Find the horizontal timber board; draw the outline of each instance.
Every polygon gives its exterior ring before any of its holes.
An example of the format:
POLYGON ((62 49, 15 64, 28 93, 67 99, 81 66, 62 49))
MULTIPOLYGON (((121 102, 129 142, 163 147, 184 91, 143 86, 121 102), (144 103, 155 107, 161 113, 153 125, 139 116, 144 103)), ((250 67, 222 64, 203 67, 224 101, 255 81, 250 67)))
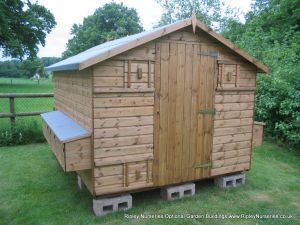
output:
POLYGON ((250 162, 246 162, 248 163, 243 163, 229 166, 217 168, 213 168, 211 171, 211 176, 223 175, 224 174, 236 172, 244 171, 249 169, 250 167, 250 162))
POLYGON ((252 133, 246 133, 242 134, 236 134, 223 136, 213 137, 213 143, 215 144, 219 144, 230 143, 242 141, 247 141, 252 139, 252 133))
MULTIPOLYGON (((144 89, 148 87, 148 83, 144 82, 145 83, 135 83, 131 82, 130 84, 130 88, 135 89, 144 89)), ((152 82, 150 82, 150 87, 154 87, 154 83, 152 82)), ((125 82, 125 86, 127 86, 127 82, 125 82)))
POLYGON ((252 125, 248 125, 244 126, 230 127, 222 128, 218 128, 214 129, 214 136, 220 136, 232 134, 245 133, 253 132, 252 131, 252 125))
POLYGON ((153 187, 153 183, 151 182, 147 183, 143 182, 139 182, 131 185, 127 187, 120 187, 121 184, 116 186, 108 186, 104 187, 98 186, 95 187, 95 191, 96 195, 110 194, 117 193, 127 192, 132 190, 136 190, 140 189, 153 187))
POLYGON ((238 150, 247 148, 251 148, 251 140, 247 140, 249 141, 243 141, 231 143, 218 144, 214 144, 213 147, 213 155, 216 152, 222 152, 227 151, 238 150))
POLYGON ((150 126, 138 126, 128 127, 110 128, 94 129, 94 138, 102 138, 117 137, 132 136, 149 134, 153 134, 153 125, 148 125, 150 126))
POLYGON ((104 118, 119 117, 138 116, 148 116, 153 115, 153 106, 145 106, 141 107, 131 107, 111 108, 95 108, 94 111, 94 118, 104 118))
POLYGON ((212 153, 212 161, 221 160, 231 158, 242 156, 249 155, 251 154, 251 148, 247 148, 245 149, 241 149, 229 151, 225 151, 217 152, 212 153))
POLYGON ((137 154, 133 156, 131 155, 127 156, 113 157, 103 158, 95 159, 95 164, 97 167, 100 166, 104 166, 118 164, 122 164, 127 163, 140 161, 151 160, 153 159, 153 153, 145 153, 143 154, 137 154))
POLYGON ((153 144, 153 135, 143 135, 139 136, 122 137, 114 138, 108 138, 94 139, 94 147, 97 148, 105 148, 112 147, 127 146, 138 145, 149 144, 153 144))
POLYGON ((218 86, 217 91, 222 92, 231 91, 229 92, 234 91, 254 91, 257 89, 254 87, 235 87, 229 88, 223 87, 225 88, 221 87, 219 87, 218 86))
POLYGON ((109 97, 107 98, 94 98, 94 107, 97 108, 113 107, 136 106, 152 106, 154 103, 154 97, 109 97))
POLYGON ((240 95, 218 95, 218 93, 215 97, 215 103, 243 103, 254 102, 254 98, 255 98, 254 94, 240 95))
POLYGON ((241 156, 237 157, 224 159, 218 160, 213 161, 213 167, 212 165, 213 170, 215 168, 225 167, 228 166, 235 165, 243 163, 247 163, 249 162, 250 164, 250 160, 251 156, 249 155, 244 155, 246 156, 241 156))
POLYGON ((252 118, 254 114, 253 110, 244 110, 242 111, 234 111, 220 112, 216 112, 214 119, 217 120, 235 119, 240 118, 252 118))
POLYGON ((150 116, 143 116, 129 117, 111 118, 95 119, 94 122, 94 128, 112 128, 132 126, 136 126, 153 125, 153 117, 152 115, 150 116))
POLYGON ((252 110, 254 107, 254 103, 252 102, 248 102, 246 103, 229 103, 215 104, 215 107, 217 111, 233 111, 240 110, 238 111, 245 110, 252 110))
POLYGON ((214 123, 214 129, 218 128, 233 127, 238 127, 248 125, 252 125, 253 123, 253 118, 242 118, 240 119, 233 119, 219 120, 215 120, 214 123))
POLYGON ((130 92, 128 93, 102 93, 94 94, 94 98, 107 98, 124 97, 154 97, 154 93, 152 92, 148 93, 150 92, 142 93, 144 92, 130 92))
POLYGON ((123 67, 115 66, 111 66, 102 65, 94 67, 94 80, 97 76, 110 77, 120 77, 124 76, 124 69, 123 67))
POLYGON ((230 91, 216 91, 216 95, 223 95, 221 96, 230 95, 253 95, 256 93, 253 91, 243 91, 234 90, 230 91))
POLYGON ((130 88, 106 87, 94 87, 94 93, 150 93, 154 92, 155 89, 153 87, 147 88, 130 88))
POLYGON ((94 86, 97 87, 123 87, 124 85, 124 81, 123 77, 94 77, 94 86))
POLYGON ((147 144, 145 145, 127 146, 123 147, 119 147, 103 148, 96 148, 94 151, 94 158, 100 158, 111 157, 122 156, 139 154, 148 153, 153 153, 153 144, 147 144))

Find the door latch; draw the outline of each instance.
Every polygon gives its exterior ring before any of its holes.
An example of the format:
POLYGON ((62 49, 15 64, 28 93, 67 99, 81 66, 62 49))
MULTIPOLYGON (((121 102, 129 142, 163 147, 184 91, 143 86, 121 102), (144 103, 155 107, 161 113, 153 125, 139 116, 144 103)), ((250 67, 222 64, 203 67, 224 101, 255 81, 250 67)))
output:
POLYGON ((207 162, 209 163, 200 164, 200 163, 198 164, 194 164, 193 168, 196 168, 194 169, 199 168, 211 168, 212 166, 212 162, 207 162))
POLYGON ((214 108, 210 108, 206 109, 200 110, 197 112, 200 114, 215 114, 216 113, 216 109, 214 108))

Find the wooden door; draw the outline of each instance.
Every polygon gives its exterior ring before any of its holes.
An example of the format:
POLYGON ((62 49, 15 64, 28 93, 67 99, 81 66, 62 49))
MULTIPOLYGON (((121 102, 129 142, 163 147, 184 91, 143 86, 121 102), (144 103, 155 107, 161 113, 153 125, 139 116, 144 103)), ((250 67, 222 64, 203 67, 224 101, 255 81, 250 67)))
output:
POLYGON ((216 62, 215 58, 208 56, 209 51, 209 47, 196 44, 191 44, 171 42, 157 42, 156 47, 155 86, 155 112, 154 121, 155 125, 154 136, 154 152, 153 179, 155 185, 164 185, 183 182, 191 180, 201 179, 210 175, 210 169, 212 145, 213 127, 213 118, 212 109, 214 105, 214 90, 215 66, 216 62))

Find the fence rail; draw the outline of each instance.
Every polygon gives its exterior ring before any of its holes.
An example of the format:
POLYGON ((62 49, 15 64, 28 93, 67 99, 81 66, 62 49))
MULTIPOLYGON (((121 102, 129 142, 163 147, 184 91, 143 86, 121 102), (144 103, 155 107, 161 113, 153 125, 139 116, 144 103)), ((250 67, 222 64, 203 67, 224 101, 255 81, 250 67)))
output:
POLYGON ((53 93, 1 93, 0 96, 0 98, 8 98, 9 100, 9 112, 0 113, 0 118, 10 118, 11 128, 14 128, 15 126, 16 117, 25 116, 32 116, 39 115, 39 114, 47 112, 48 111, 44 111, 26 112, 16 112, 15 109, 15 99, 18 98, 46 98, 53 97, 53 93))

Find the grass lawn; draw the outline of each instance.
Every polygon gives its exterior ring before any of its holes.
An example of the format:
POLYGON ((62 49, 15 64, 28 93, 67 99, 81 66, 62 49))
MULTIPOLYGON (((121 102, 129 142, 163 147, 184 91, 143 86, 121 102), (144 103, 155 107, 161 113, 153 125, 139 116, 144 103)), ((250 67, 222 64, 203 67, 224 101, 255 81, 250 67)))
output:
POLYGON ((269 214, 292 215, 292 219, 207 219, 124 219, 125 212, 120 212, 100 218, 94 216, 91 208, 92 198, 87 191, 78 191, 75 173, 63 173, 47 144, 36 144, 13 147, 0 147, 0 224, 106 224, 218 224, 300 224, 300 155, 280 148, 266 142, 262 147, 257 148, 253 153, 252 168, 246 175, 246 185, 241 187, 227 190, 216 188, 210 180, 197 183, 197 189, 195 197, 169 202, 161 200, 159 196, 159 190, 133 194, 133 200, 134 208, 125 213, 130 214, 242 214, 269 214))

